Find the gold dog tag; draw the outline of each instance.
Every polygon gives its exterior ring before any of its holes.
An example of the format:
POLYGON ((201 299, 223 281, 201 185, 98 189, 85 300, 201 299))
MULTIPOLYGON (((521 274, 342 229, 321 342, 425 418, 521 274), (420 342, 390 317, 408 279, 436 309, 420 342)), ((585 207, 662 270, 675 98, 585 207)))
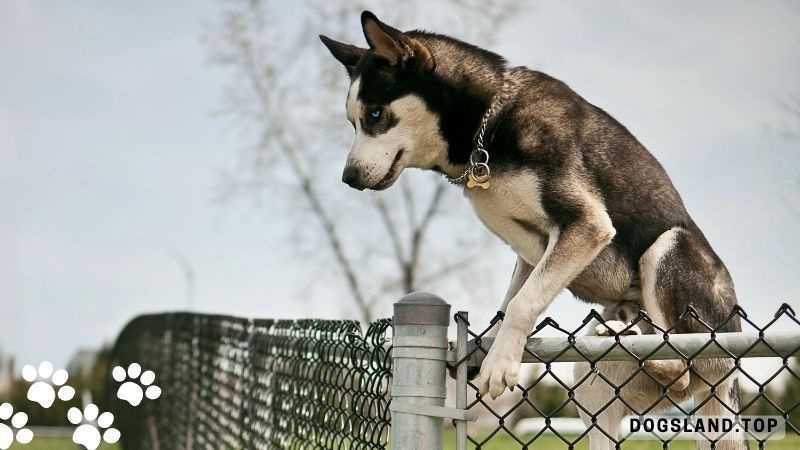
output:
POLYGON ((470 169, 467 182, 467 187, 472 188, 479 186, 485 190, 489 188, 490 174, 490 169, 486 163, 478 163, 473 165, 470 169))
POLYGON ((489 188, 489 180, 487 176, 483 181, 477 181, 473 175, 474 174, 470 174, 467 181, 467 187, 469 188, 473 188, 477 186, 478 186, 485 190, 489 188))

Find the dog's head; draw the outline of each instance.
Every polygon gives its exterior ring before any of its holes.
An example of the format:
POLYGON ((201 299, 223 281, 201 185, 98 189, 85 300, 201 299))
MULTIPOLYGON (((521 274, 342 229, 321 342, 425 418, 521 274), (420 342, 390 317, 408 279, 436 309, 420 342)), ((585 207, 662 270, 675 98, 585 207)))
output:
POLYGON ((346 102, 346 113, 355 130, 355 139, 344 169, 342 180, 353 188, 381 190, 391 186, 405 167, 433 168, 446 152, 447 146, 441 135, 439 116, 431 109, 430 98, 434 95, 431 83, 435 62, 429 50, 417 39, 379 21, 372 12, 364 11, 361 18, 363 31, 369 46, 368 50, 336 41, 324 36, 319 36, 333 56, 344 65, 351 80, 346 102))

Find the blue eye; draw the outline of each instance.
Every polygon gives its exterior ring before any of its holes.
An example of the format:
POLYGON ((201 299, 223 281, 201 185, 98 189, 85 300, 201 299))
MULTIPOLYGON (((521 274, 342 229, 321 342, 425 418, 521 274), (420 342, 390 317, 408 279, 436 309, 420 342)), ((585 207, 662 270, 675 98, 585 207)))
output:
POLYGON ((370 112, 370 114, 371 118, 376 119, 378 119, 381 115, 381 110, 379 109, 375 109, 370 112))

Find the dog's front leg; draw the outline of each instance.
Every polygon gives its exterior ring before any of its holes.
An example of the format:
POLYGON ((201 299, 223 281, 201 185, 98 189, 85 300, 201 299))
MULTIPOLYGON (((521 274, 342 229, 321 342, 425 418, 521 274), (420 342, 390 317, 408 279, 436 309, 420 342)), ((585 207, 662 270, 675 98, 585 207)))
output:
POLYGON ((599 253, 613 238, 615 231, 608 216, 604 212, 600 214, 585 214, 583 220, 573 223, 561 230, 556 230, 550 233, 547 249, 539 262, 508 304, 505 315, 493 344, 484 360, 476 383, 481 394, 489 393, 493 399, 497 397, 508 387, 513 387, 518 383, 522 355, 527 338, 540 314, 546 309, 558 293, 562 291, 599 253))
MULTIPOLYGON (((524 259, 522 257, 518 256, 509 286, 503 302, 499 310, 505 313, 510 302, 520 290, 534 269, 535 261, 533 264, 529 263, 524 259)), ((501 324, 498 321, 488 334, 490 336, 496 336, 501 324)))
MULTIPOLYGON (((534 266, 518 255, 517 260, 510 284, 503 302, 499 310, 505 313, 509 302, 516 295, 533 270, 534 266)), ((467 374, 469 380, 475 379, 478 374, 478 367, 469 367, 467 374)), ((496 336, 500 326, 500 322, 497 322, 486 335, 492 337, 496 336)), ((456 378, 455 369, 449 368, 451 377, 456 378)))

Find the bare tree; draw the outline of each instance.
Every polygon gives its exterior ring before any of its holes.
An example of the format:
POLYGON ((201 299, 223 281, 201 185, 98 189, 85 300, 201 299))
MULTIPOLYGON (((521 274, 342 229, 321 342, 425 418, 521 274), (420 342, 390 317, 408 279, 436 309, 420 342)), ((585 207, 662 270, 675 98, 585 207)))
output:
MULTIPOLYGON (((796 140, 800 140, 800 95, 796 94, 792 94, 780 102, 780 106, 784 109, 791 123, 782 123, 772 129, 777 134, 787 139, 796 140)), ((790 200, 788 195, 783 195, 782 200, 787 209, 796 216, 800 217, 800 206, 796 205, 790 200)), ((800 178, 795 180, 795 190, 800 192, 800 178)))
MULTIPOLYGON (((764 124, 765 132, 776 135, 788 140, 800 140, 800 95, 795 93, 789 94, 785 98, 778 101, 780 107, 786 115, 786 119, 778 121, 774 124, 764 124)), ((781 199, 788 210, 795 215, 800 217, 800 206, 795 206, 787 194, 782 194, 781 199)), ((800 192, 800 178, 795 180, 795 191, 800 192)))
POLYGON ((787 119, 773 125, 769 123, 765 125, 766 130, 771 133, 787 139, 800 139, 800 94, 797 93, 787 94, 787 97, 778 101, 779 105, 786 115, 787 119))
MULTIPOLYGON (((767 124, 765 129, 769 132, 790 140, 800 140, 800 93, 797 92, 789 94, 778 102, 780 107, 786 112, 787 119, 774 124, 767 124)), ((800 218, 800 206, 796 205, 789 199, 788 195, 782 195, 782 201, 789 211, 800 218)), ((800 12, 800 1, 796 0, 786 0, 787 5, 793 8, 795 13, 800 12)), ((795 190, 800 193, 800 178, 795 180, 795 190)))
MULTIPOLYGON (((777 124, 775 126, 767 125, 767 130, 790 140, 800 140, 800 93, 789 93, 786 98, 779 101, 779 105, 785 112, 788 118, 788 122, 784 121, 777 124)), ((782 200, 789 211, 800 218, 800 207, 792 203, 787 195, 782 195, 782 200)), ((795 13, 800 12, 800 0, 786 0, 787 5, 793 8, 795 13)), ((800 192, 800 178, 795 180, 796 191, 800 192)))
MULTIPOLYGON (((395 188, 379 193, 357 194, 344 187, 338 179, 352 137, 344 117, 344 98, 347 88, 346 76, 338 63, 326 53, 316 37, 320 32, 355 43, 363 41, 357 20, 364 5, 351 1, 312 2, 286 7, 290 3, 253 0, 226 1, 220 21, 209 27, 205 39, 213 62, 232 69, 234 78, 225 91, 225 111, 254 144, 241 150, 236 167, 221 174, 221 199, 266 197, 277 216, 277 209, 286 214, 299 244, 297 253, 305 260, 323 261, 327 268, 332 260, 364 322, 373 320, 376 302, 390 293, 428 288, 459 273, 474 269, 485 244, 486 235, 467 211, 466 202, 458 201, 442 179, 429 174, 404 174, 395 188), (320 238, 329 252, 318 251, 320 238), (312 217, 317 224, 307 224, 312 217)), ((479 44, 491 45, 497 29, 517 11, 520 1, 486 0, 444 0, 440 1, 369 4, 377 13, 392 24, 435 27, 479 44)))

